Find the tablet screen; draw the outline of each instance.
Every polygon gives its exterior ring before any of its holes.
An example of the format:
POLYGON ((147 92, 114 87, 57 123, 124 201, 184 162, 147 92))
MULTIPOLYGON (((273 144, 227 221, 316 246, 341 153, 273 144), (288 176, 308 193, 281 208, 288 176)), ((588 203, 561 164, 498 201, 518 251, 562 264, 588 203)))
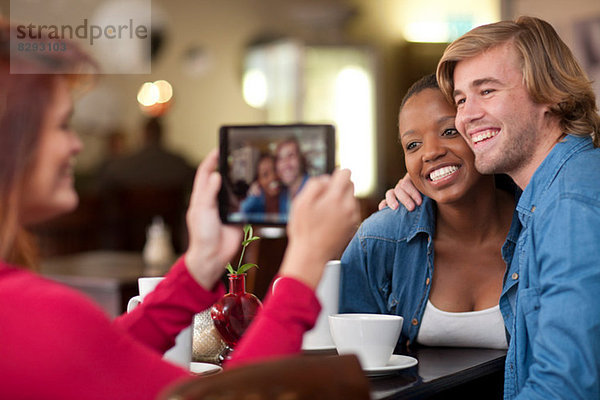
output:
POLYGON ((291 201, 301 191, 309 177, 333 172, 335 162, 335 131, 333 125, 294 124, 296 125, 253 125, 225 126, 221 127, 219 137, 220 156, 219 167, 222 177, 222 185, 219 197, 220 216, 224 222, 238 224, 249 223, 269 225, 283 225, 287 223, 291 201))

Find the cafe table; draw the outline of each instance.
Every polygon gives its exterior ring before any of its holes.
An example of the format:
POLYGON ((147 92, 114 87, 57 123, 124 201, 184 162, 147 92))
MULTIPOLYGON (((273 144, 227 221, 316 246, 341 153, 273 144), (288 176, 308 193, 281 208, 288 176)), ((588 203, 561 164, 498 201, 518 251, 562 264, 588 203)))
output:
POLYGON ((504 366, 506 351, 502 350, 471 348, 444 348, 422 347, 409 354, 418 359, 418 365, 406 370, 401 370, 396 374, 370 378, 372 399, 377 400, 434 398, 439 399, 501 399, 502 395, 504 366))
MULTIPOLYGON (((419 399, 482 399, 489 400, 502 399, 504 361, 505 363, 506 350, 471 348, 420 347, 405 354, 415 358, 419 361, 416 366, 405 369, 401 369, 387 375, 369 377, 372 400, 419 399)), ((335 354, 335 350, 319 351, 319 354, 335 354)))
POLYGON ((116 317, 125 311, 128 300, 138 294, 137 279, 144 275, 144 262, 141 254, 136 252, 108 251, 91 251, 49 258, 43 261, 41 267, 41 273, 48 278, 55 280, 81 291, 93 299, 112 317, 116 317))

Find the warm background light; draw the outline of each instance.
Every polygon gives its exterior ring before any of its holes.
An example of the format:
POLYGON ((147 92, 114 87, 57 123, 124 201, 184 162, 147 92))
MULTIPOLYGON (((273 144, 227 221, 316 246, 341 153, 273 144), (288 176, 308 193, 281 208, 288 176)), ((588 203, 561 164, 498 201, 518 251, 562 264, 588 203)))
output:
POLYGON ((496 21, 501 19, 500 1, 494 0, 457 0, 450 2, 443 0, 423 0, 419 1, 399 1, 394 4, 398 11, 392 13, 394 21, 388 21, 396 27, 399 36, 403 37, 406 41, 413 42, 441 43, 450 42, 474 27, 496 21))
POLYGON ((257 69, 250 69, 244 73, 243 82, 243 95, 246 102, 251 106, 257 108, 261 108, 265 106, 268 98, 268 89, 266 76, 263 72, 257 69))
POLYGON ((141 87, 138 92, 137 99, 140 105, 147 107, 154 105, 158 100, 159 93, 157 86, 150 82, 145 82, 141 87))
POLYGON ((169 108, 173 95, 173 89, 171 84, 165 80, 156 80, 158 81, 144 83, 140 88, 137 95, 137 100, 142 111, 146 114, 152 116, 157 116, 164 115, 169 108))
POLYGON ((367 72, 362 68, 354 66, 347 66, 340 71, 335 80, 335 119, 338 129, 339 151, 340 167, 352 170, 352 180, 355 186, 355 194, 360 197, 369 195, 373 191, 375 184, 374 139, 375 141, 373 106, 374 102, 373 95, 373 82, 367 72))
POLYGON ((154 82, 154 86, 158 89, 158 95, 157 102, 160 103, 166 103, 171 100, 171 99, 173 95, 173 91, 172 87, 170 83, 164 80, 159 80, 154 82))

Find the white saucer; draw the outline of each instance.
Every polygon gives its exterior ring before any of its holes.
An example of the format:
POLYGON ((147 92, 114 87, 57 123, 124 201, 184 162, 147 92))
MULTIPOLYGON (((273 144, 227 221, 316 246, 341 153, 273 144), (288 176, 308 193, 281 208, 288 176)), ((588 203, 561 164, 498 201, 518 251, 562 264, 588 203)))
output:
POLYGON ((378 376, 390 374, 396 371, 412 367, 418 364, 418 360, 414 358, 409 356, 399 355, 392 355, 386 366, 381 367, 367 368, 363 368, 363 369, 367 376, 378 376))
POLYGON ((331 345, 313 346, 309 345, 307 346, 302 346, 302 350, 305 351, 318 351, 333 350, 337 349, 335 345, 331 345))
POLYGON ((223 368, 215 364, 210 363, 194 362, 190 362, 190 372, 197 375, 208 375, 216 373, 221 371, 223 368))

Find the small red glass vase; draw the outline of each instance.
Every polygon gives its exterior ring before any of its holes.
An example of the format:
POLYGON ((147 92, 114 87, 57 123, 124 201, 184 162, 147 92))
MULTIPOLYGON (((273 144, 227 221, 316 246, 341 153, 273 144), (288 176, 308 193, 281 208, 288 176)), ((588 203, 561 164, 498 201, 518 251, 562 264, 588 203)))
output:
POLYGON ((217 330, 225 342, 232 348, 238 343, 243 334, 258 312, 263 307, 260 301, 255 295, 246 292, 245 287, 246 274, 229 274, 229 293, 224 296, 213 305, 211 309, 211 317, 217 330))

